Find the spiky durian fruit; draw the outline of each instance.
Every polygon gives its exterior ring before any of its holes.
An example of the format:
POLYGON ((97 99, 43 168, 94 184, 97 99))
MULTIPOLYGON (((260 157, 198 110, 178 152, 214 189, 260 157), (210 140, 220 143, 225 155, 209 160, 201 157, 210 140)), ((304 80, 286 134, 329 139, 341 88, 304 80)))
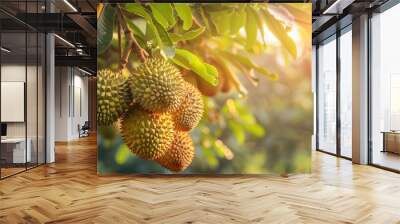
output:
POLYGON ((127 111, 132 100, 128 81, 120 73, 116 73, 107 69, 103 69, 105 70, 100 70, 97 76, 97 120, 99 125, 110 125, 114 122, 127 111))
POLYGON ((170 148, 166 152, 163 156, 156 160, 159 164, 171 171, 177 172, 185 170, 191 163, 193 159, 194 155, 194 146, 191 138, 187 132, 177 131, 175 133, 173 142, 170 148))
POLYGON ((140 109, 132 109, 125 114, 126 115, 122 118, 121 133, 124 141, 133 153, 144 159, 156 159, 162 156, 167 150, 171 146, 174 135, 174 127, 171 115, 167 113, 149 113, 140 109))
POLYGON ((182 103, 178 110, 173 114, 173 118, 176 130, 189 131, 198 125, 198 124, 201 119, 203 114, 204 108, 203 100, 201 94, 191 83, 185 82, 186 94, 182 103))
POLYGON ((170 112, 174 111, 179 107, 184 95, 184 81, 178 69, 163 58, 158 57, 148 59, 138 67, 131 77, 131 90, 135 101, 144 109, 151 112, 170 112))

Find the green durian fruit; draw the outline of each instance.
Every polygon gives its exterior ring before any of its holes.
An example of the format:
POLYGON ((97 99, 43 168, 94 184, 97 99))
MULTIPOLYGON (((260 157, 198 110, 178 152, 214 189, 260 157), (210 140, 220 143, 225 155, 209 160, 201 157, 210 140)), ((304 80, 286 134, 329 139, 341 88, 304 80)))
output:
POLYGON ((176 131, 174 137, 171 147, 167 150, 165 154, 156 160, 159 164, 171 171, 178 172, 185 170, 192 162, 194 155, 194 151, 195 151, 193 143, 191 138, 187 132, 176 131))
POLYGON ((141 158, 146 159, 156 159, 162 156, 167 150, 171 146, 174 135, 174 127, 171 115, 168 113, 151 113, 137 108, 129 110, 122 119, 121 130, 121 134, 124 141, 133 153, 134 153, 141 158))
POLYGON ((108 69, 104 69, 99 71, 97 77, 97 120, 99 125, 103 125, 107 126, 112 124, 127 111, 132 101, 132 97, 129 86, 129 81, 123 77, 121 73, 116 73, 108 69))
POLYGON ((175 125, 175 129, 183 131, 189 131, 197 126, 202 117, 204 110, 204 105, 203 101, 202 96, 198 89, 191 84, 185 81, 186 94, 183 101, 181 105, 176 112, 173 113, 173 118, 175 125))
POLYGON ((180 71, 166 60, 160 57, 148 58, 143 64, 141 64, 131 76, 130 81, 132 94, 135 101, 144 109, 151 112, 173 112, 179 107, 183 99, 185 91, 184 90, 184 80, 181 75, 180 71))

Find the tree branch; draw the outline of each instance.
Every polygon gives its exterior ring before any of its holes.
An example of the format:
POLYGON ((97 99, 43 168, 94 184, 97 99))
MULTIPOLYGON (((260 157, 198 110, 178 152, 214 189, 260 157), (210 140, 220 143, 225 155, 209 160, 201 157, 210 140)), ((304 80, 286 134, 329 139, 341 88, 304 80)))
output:
POLYGON ((126 39, 127 45, 127 46, 121 58, 120 63, 119 69, 121 70, 125 68, 132 50, 133 51, 137 52, 141 61, 144 62, 149 55, 146 50, 141 47, 138 43, 131 30, 128 26, 123 14, 122 10, 118 5, 118 11, 117 15, 119 20, 126 39))

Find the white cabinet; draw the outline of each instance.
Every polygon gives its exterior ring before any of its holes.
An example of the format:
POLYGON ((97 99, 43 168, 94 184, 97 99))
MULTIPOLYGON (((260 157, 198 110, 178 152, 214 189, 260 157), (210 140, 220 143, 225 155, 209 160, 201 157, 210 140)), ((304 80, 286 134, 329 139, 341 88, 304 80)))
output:
POLYGON ((25 149, 25 138, 9 138, 5 139, 2 139, 1 142, 2 145, 6 145, 6 147, 11 147, 12 149, 12 163, 20 163, 31 162, 32 160, 32 152, 31 154, 32 143, 31 139, 28 138, 26 142, 27 142, 26 152, 25 149))

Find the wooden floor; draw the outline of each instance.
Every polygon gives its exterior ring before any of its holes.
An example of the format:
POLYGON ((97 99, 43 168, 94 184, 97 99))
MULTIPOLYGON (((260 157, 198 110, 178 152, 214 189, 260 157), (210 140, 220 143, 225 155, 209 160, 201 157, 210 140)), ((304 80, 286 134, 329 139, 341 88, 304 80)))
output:
POLYGON ((134 177, 130 176, 100 177, 96 176, 96 142, 94 138, 87 138, 79 142, 57 146, 57 163, 37 168, 0 181, 0 223, 173 223, 375 223, 400 223, 400 175, 372 167, 353 165, 348 161, 320 153, 313 153, 313 175, 296 175, 286 178, 274 176, 188 177, 134 177))
POLYGON ((22 167, 9 167, 5 168, 0 168, 1 169, 1 173, 2 177, 6 177, 17 173, 22 172, 26 170, 25 167, 21 168, 22 167))

